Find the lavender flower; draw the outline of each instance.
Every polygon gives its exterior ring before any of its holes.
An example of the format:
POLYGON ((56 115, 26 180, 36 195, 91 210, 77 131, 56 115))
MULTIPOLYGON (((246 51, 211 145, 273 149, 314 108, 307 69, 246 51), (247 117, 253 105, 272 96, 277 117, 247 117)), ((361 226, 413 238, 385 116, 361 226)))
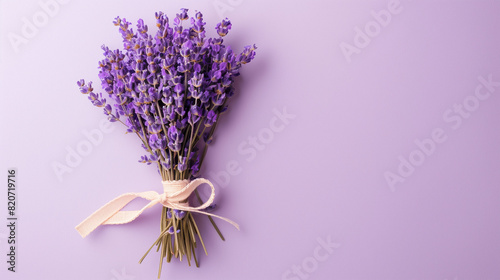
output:
MULTIPOLYGON (((174 229, 171 225, 167 230, 167 233, 172 234, 174 234, 174 229)), ((179 229, 178 228, 176 232, 179 233, 180 233, 181 230, 179 229)))
POLYGON ((213 203, 215 204, 212 204, 205 209, 205 211, 210 212, 211 212, 215 209, 217 208, 217 204, 213 203))
POLYGON ((185 211, 179 210, 174 209, 174 211, 173 209, 175 215, 177 219, 181 219, 185 217, 186 213, 185 211))
POLYGON ((230 21, 226 18, 221 22, 216 25, 216 29, 218 34, 222 37, 226 36, 231 28, 232 25, 230 21))

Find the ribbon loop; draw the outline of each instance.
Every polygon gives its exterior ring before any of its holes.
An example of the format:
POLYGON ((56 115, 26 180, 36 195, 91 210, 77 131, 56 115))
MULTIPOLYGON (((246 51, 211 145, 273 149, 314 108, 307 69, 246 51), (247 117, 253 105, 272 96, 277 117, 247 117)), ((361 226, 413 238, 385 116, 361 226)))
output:
POLYGON ((147 209, 157 204, 161 204, 166 207, 173 209, 198 213, 219 218, 233 225, 239 230, 238 224, 226 218, 202 211, 201 210, 205 209, 213 203, 215 196, 215 189, 212 183, 208 179, 199 178, 192 181, 187 180, 167 181, 162 181, 164 191, 161 195, 154 191, 150 191, 138 193, 127 193, 119 196, 109 202, 100 208, 75 227, 82 237, 85 237, 99 226, 103 224, 123 224, 131 222, 139 216, 147 209), (191 207, 186 201, 191 194, 196 188, 205 183, 211 187, 211 195, 202 205, 195 207, 191 207), (125 206, 136 198, 141 198, 151 201, 141 209, 136 211, 121 211, 125 206))

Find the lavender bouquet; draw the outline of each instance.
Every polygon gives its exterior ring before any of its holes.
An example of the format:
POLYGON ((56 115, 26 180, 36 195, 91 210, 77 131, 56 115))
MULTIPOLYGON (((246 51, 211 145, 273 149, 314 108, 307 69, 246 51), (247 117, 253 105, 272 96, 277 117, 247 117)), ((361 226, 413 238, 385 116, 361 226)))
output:
MULTIPOLYGON (((189 19, 188 9, 180 9, 171 26, 167 16, 161 12, 156 13, 156 25, 158 29, 154 36, 148 34, 148 27, 142 19, 138 20, 135 32, 127 20, 117 17, 114 22, 123 38, 123 50, 112 50, 103 45, 104 58, 99 64, 99 76, 103 89, 114 102, 110 104, 100 93, 95 93, 91 82, 78 81, 81 93, 86 94, 94 106, 102 107, 110 122, 119 122, 125 126, 127 133, 134 133, 141 141, 146 154, 140 158, 139 162, 156 165, 164 186, 175 187, 172 191, 159 195, 153 192, 122 195, 109 203, 119 201, 125 204, 139 196, 152 201, 146 208, 156 203, 163 204, 160 225, 160 235, 140 261, 140 263, 155 245, 160 253, 159 278, 164 258, 169 263, 173 257, 180 259, 186 258, 190 266, 192 258, 199 267, 195 249, 199 240, 206 254, 205 246, 192 213, 212 209, 213 193, 209 201, 203 203, 197 191, 193 191, 202 207, 189 207, 187 200, 190 193, 200 184, 209 182, 203 179, 193 187, 192 183, 198 175, 215 131, 220 116, 227 108, 228 100, 234 95, 233 78, 238 76, 241 66, 254 60, 256 46, 247 46, 238 55, 228 46, 223 45, 223 38, 233 26, 227 18, 215 26, 219 37, 207 39, 202 13, 198 12, 189 19), (190 186, 191 191, 181 192, 190 186), (178 198, 172 202, 173 197, 178 198)), ((93 214, 99 218, 98 222, 84 221, 77 229, 84 236, 101 224, 121 224, 117 216, 129 214, 107 204, 93 214), (104 212, 108 212, 105 217, 100 217, 104 212)), ((212 217, 208 216, 212 224, 220 236, 224 240, 212 217)))

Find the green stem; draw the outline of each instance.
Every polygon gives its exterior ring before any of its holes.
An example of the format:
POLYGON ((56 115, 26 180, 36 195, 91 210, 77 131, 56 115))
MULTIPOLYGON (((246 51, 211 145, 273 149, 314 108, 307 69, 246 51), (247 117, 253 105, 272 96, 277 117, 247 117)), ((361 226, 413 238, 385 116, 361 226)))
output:
MULTIPOLYGON (((211 223, 214 228, 222 240, 225 241, 225 239, 220 230, 211 216, 207 216, 211 223)), ((200 196, 197 189, 196 191, 195 189, 195 193, 198 200, 201 205, 203 202, 200 197, 200 196)))

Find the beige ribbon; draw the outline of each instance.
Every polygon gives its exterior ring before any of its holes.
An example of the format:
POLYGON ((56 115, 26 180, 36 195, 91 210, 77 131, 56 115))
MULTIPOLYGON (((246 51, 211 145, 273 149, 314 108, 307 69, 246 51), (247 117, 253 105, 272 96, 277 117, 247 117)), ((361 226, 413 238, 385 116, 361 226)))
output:
POLYGON ((126 193, 119 196, 109 202, 96 211, 75 227, 82 237, 85 237, 99 226, 105 224, 125 224, 133 221, 147 209, 157 204, 161 204, 166 207, 173 209, 199 213, 221 219, 233 225, 239 230, 238 224, 226 218, 202 211, 213 203, 215 196, 215 189, 212 183, 208 179, 199 178, 192 181, 187 180, 169 181, 162 181, 164 193, 160 194, 154 191, 150 191, 138 193, 126 193), (186 200, 197 187, 205 183, 211 187, 211 194, 208 200, 198 207, 191 207, 186 203, 181 202, 186 200), (135 198, 141 198, 151 201, 141 209, 136 211, 119 211, 135 198))

